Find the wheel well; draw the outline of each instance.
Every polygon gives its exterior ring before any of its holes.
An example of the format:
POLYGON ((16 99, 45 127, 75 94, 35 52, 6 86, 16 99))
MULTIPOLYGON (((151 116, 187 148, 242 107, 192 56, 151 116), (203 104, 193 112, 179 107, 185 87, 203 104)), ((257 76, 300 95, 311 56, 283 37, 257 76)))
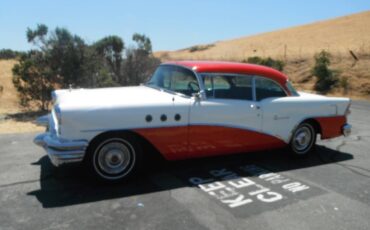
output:
POLYGON ((310 123, 314 128, 316 133, 321 135, 322 134, 321 129, 320 123, 316 120, 314 118, 310 118, 308 119, 307 119, 301 122, 302 123, 310 123))
MULTIPOLYGON (((134 136, 141 146, 140 146, 145 154, 144 153, 144 157, 150 156, 163 158, 163 157, 160 153, 147 139, 133 131, 129 130, 119 130, 115 131, 108 131, 101 133, 96 136, 90 141, 88 146, 85 152, 89 152, 89 149, 95 142, 101 140, 99 139, 115 136, 119 136, 123 134, 134 136), (149 153, 151 154, 146 154, 149 153)), ((85 156, 87 155, 86 153, 85 156)))

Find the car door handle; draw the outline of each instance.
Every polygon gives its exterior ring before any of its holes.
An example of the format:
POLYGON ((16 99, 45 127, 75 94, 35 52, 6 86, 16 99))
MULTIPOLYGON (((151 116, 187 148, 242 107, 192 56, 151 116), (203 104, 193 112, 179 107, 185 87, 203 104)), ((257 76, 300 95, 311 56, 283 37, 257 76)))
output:
POLYGON ((255 104, 251 104, 250 106, 252 109, 259 110, 260 108, 260 106, 255 104))

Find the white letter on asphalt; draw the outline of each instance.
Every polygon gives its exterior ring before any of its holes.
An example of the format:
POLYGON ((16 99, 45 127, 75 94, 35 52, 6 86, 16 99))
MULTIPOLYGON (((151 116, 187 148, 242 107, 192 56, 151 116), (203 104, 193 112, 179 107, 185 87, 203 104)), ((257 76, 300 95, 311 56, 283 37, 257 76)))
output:
POLYGON ((215 190, 220 189, 225 187, 225 185, 219 182, 216 182, 208 184, 200 185, 199 186, 203 191, 208 192, 215 190))
POLYGON ((264 194, 261 194, 257 195, 257 198, 262 201, 265 202, 269 203, 277 201, 282 199, 282 195, 278 193, 274 192, 266 192, 268 193, 264 193, 266 194, 270 196, 271 197, 265 197, 264 194))
POLYGON ((221 200, 221 202, 228 204, 230 208, 234 208, 239 206, 247 204, 252 202, 252 200, 250 199, 244 199, 244 196, 242 195, 240 195, 235 199, 221 200))

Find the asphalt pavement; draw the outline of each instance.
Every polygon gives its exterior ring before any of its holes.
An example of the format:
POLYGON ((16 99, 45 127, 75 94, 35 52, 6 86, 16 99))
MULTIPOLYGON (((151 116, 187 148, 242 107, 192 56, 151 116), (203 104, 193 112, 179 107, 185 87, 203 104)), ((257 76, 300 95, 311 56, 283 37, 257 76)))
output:
POLYGON ((153 161, 148 163, 146 169, 142 174, 130 181, 119 185, 103 185, 95 183, 76 165, 54 168, 42 149, 31 143, 36 133, 0 135, 0 229, 167 229, 280 229, 284 230, 323 229, 370 229, 370 102, 353 102, 349 121, 353 126, 353 134, 346 138, 342 137, 318 142, 317 152, 305 159, 295 159, 288 156, 283 150, 174 162, 153 161))

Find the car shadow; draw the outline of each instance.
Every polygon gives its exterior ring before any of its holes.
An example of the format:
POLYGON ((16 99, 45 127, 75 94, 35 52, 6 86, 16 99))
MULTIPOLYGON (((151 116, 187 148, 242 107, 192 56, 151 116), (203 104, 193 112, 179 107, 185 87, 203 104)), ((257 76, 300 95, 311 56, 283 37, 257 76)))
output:
POLYGON ((321 146, 317 146, 317 152, 305 158, 299 158, 289 157, 284 150, 279 150, 241 154, 227 156, 207 158, 187 160, 174 162, 167 162, 160 159, 145 165, 143 172, 130 180, 120 184, 100 184, 94 181, 89 175, 85 174, 83 169, 78 165, 69 165, 56 168, 52 166, 47 156, 44 156, 32 164, 41 166, 40 181, 40 189, 27 193, 31 196, 35 196, 44 208, 60 207, 111 199, 127 197, 158 192, 163 191, 192 186, 188 181, 183 179, 184 178, 193 176, 195 171, 203 170, 205 168, 215 168, 236 167, 247 164, 257 165, 276 173, 336 163, 353 159, 351 154, 338 151, 321 146))

